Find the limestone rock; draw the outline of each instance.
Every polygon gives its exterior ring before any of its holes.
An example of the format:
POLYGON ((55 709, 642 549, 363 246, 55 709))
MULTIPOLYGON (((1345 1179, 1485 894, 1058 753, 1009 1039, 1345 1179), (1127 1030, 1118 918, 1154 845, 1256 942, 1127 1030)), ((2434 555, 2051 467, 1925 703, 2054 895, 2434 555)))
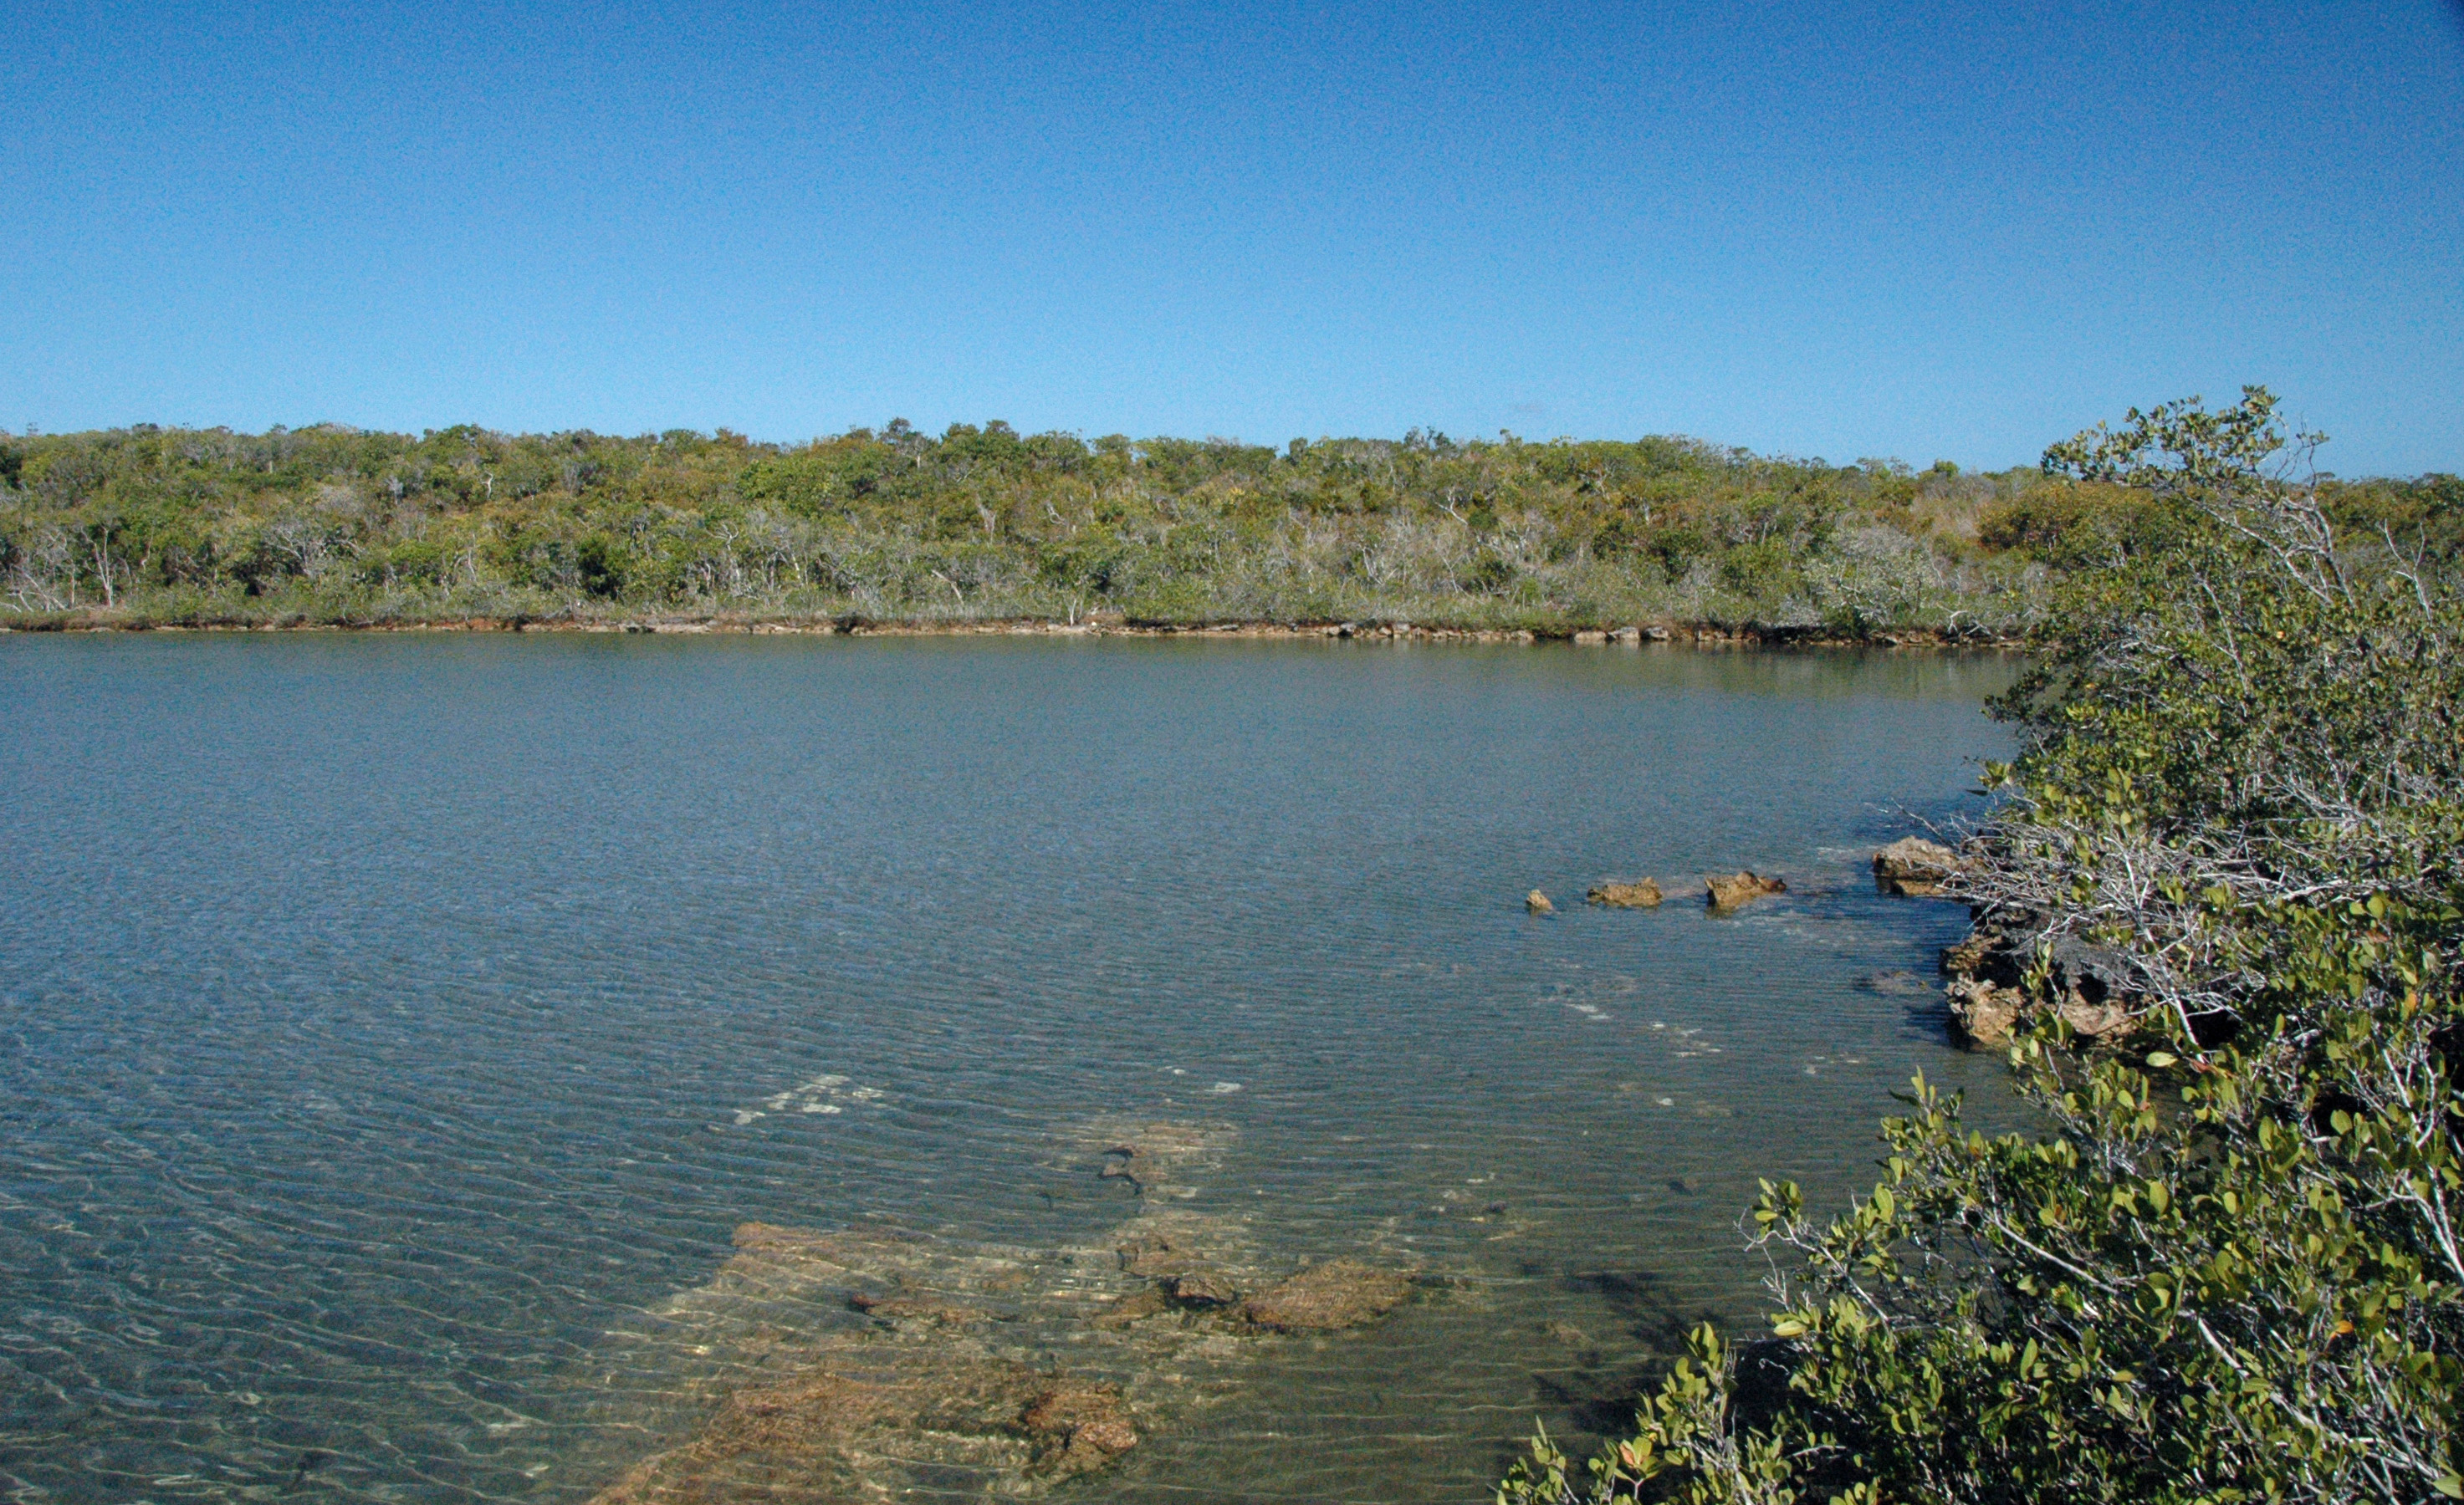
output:
POLYGON ((2050 1007, 2080 1040, 2119 1040, 2136 1028, 2130 963, 2122 952, 2065 935, 2034 948, 2026 936, 1980 928, 1943 953, 1942 970, 1952 978, 1947 990, 1957 1031, 1979 1045, 2006 1043, 2023 1012, 2050 1007), (2042 957, 2050 991, 2030 996, 2028 975, 2033 959, 2042 957))
POLYGON ((1663 901, 1663 893, 1655 879, 1646 878, 1632 883, 1610 881, 1595 884, 1586 893, 1588 902, 1613 907, 1646 908, 1659 906, 1663 901))
POLYGON ((1238 1294, 1228 1281, 1212 1273, 1193 1272, 1177 1276, 1169 1282, 1170 1297, 1175 1302, 1191 1307, 1219 1307, 1231 1305, 1238 1298, 1238 1294))
POLYGON ((2057 1007, 2057 1013, 2078 1036, 2094 1040, 2119 1039, 2132 1033, 2136 1025, 2136 1018, 2119 1000, 2111 999, 2091 1002, 2077 992, 2071 992, 2057 1007))
POLYGON ((2134 991, 2131 966, 2127 957, 2118 949, 2098 946, 2071 934, 2056 938, 2046 949, 2045 954, 2055 987, 2065 994, 2078 994, 2089 1003, 2100 1003, 2123 997, 2134 991))
POLYGON ((1958 854, 1944 844, 1913 836, 1900 840, 1873 854, 1872 868, 1879 890, 1887 893, 1913 896, 1932 895, 1959 869, 1958 854))
POLYGON ((1998 948, 2000 937, 1991 931, 1976 929, 1960 941, 1943 949, 1940 960, 1940 970, 1946 976, 1971 977, 1983 975, 1998 948))
POLYGON ((859 1292, 850 1297, 848 1302, 850 1309, 877 1319, 893 1322, 917 1321, 940 1325, 963 1325, 984 1320, 984 1313, 924 1296, 903 1293, 885 1295, 859 1292))
POLYGON ((614 1480, 595 1505, 774 1505, 786 1500, 887 1500, 924 1495, 994 1499, 1041 1498, 1144 1446, 1191 1406, 1236 1392, 1274 1363, 1307 1362, 1277 1334, 1325 1334, 1375 1320, 1414 1295, 1411 1276, 1337 1259, 1277 1283, 1246 1220, 1192 1206, 1235 1139, 1229 1124, 1107 1115, 1057 1132, 1040 1169, 1077 1178, 1089 1196, 1118 1205, 1122 1220, 1096 1240, 1055 1248, 990 1244, 903 1229, 886 1219, 830 1231, 749 1223, 737 1230, 735 1254, 707 1283, 687 1289, 603 1339, 605 1370, 662 1377, 609 1395, 646 1433, 671 1439, 656 1455, 605 1460, 614 1480))
POLYGON ((1993 982, 1962 976, 1948 984, 1947 991, 1954 1026, 1958 1033, 1976 1045, 1991 1047, 2008 1043, 2018 1020, 2021 995, 2016 989, 1997 987, 1993 982))
POLYGON ((1091 1325, 1100 1330, 1118 1331, 1143 1320, 1174 1310, 1173 1301, 1159 1286, 1149 1286, 1121 1298, 1089 1319, 1091 1325))
POLYGON ((1706 878, 1706 900, 1709 907, 1716 909, 1733 908, 1760 896, 1787 892, 1784 880, 1758 876, 1749 870, 1730 875, 1706 878))
POLYGON ((1552 913, 1554 907, 1546 894, 1535 888, 1528 894, 1525 901, 1528 912, 1537 914, 1552 913))
POLYGON ((1053 1385, 1029 1401, 1019 1417, 1036 1447, 1034 1472, 1066 1476, 1096 1470, 1137 1445, 1139 1435, 1126 1411, 1120 1387, 1107 1383, 1066 1383, 1053 1385))
POLYGON ((1279 1284, 1247 1299, 1241 1315, 1255 1327, 1285 1333, 1337 1331, 1367 1324, 1404 1302, 1414 1289, 1409 1277, 1340 1257, 1309 1267, 1279 1284))

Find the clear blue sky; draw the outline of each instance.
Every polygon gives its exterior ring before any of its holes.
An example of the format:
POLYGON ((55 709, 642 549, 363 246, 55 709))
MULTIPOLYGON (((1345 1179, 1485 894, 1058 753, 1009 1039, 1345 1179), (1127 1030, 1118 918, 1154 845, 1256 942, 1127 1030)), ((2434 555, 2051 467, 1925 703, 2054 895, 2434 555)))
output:
POLYGON ((55 430, 129 423, 710 429, 791 440, 903 416, 925 427, 999 417, 1029 429, 1287 438, 1407 429, 1623 437, 1674 431, 1786 453, 2004 466, 2127 405, 2263 381, 2335 442, 2322 460, 2343 474, 2464 470, 2464 13, 2453 0, 2323 4, 955 5, 743 7, 376 3, 141 6, 0 0, 0 424, 55 430))

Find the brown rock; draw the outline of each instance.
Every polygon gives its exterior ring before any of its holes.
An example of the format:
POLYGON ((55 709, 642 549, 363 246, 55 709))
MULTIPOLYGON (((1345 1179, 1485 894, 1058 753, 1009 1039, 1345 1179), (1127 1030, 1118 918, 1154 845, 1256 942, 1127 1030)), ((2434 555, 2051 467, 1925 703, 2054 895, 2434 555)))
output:
POLYGON ((2021 995, 2016 989, 1999 988, 1991 982, 1962 976, 1948 984, 1947 991, 1955 1029, 1968 1039, 1980 1046, 1994 1046, 2008 1043, 2018 1019, 2021 995))
POLYGON ((1069 1450, 1079 1468, 1098 1466, 1136 1446, 1139 1438, 1133 1424, 1124 1417, 1105 1417, 1083 1423, 1076 1428, 1071 1436, 1069 1450))
POLYGON ((1329 1332, 1359 1326, 1371 1322, 1409 1298, 1413 1286, 1409 1277, 1340 1257, 1307 1269, 1243 1303, 1241 1316, 1253 1326, 1278 1332, 1329 1332))
POLYGON ((1096 1470, 1137 1445, 1139 1435, 1125 1409, 1118 1386, 1101 1383, 1062 1383, 1029 1400, 1019 1419, 1036 1447, 1035 1472, 1066 1476, 1096 1470))
POLYGON ((1977 929, 1961 941, 1944 949, 1941 954, 1940 969, 1945 975, 1967 977, 1978 976, 1985 969, 1989 959, 1997 948, 1998 936, 1977 929))
POLYGON ((1148 1232, 1120 1245, 1117 1250, 1123 1271, 1129 1274, 1170 1280, 1187 1272, 1198 1259, 1196 1251, 1165 1232, 1148 1232))
POLYGON ((2125 1006, 2115 1000, 2091 1001, 2074 990, 2057 1007, 2057 1014, 2079 1036, 2089 1039, 2120 1039, 2135 1030, 2136 1018, 2125 1006))
POLYGON ((1629 883, 1611 881, 1594 885, 1586 895, 1588 902, 1614 907, 1658 907, 1663 901, 1663 893, 1655 879, 1645 878, 1637 883, 1629 883))
POLYGON ((735 1391, 687 1443, 644 1461, 598 1496, 595 1505, 717 1505, 766 1500, 877 1497, 881 1458, 895 1458, 903 1468, 953 1468, 1022 1478, 1028 1472, 1067 1476, 1101 1467, 1136 1441, 1113 1387, 1097 1384, 1059 1384, 1016 1363, 927 1349, 904 1349, 895 1367, 861 1363, 861 1374, 813 1368, 779 1384, 735 1391), (1023 1420, 1042 1404, 1042 1430, 1023 1420))
POLYGON ((1238 1298, 1238 1292, 1220 1276, 1202 1273, 1192 1273, 1178 1276, 1168 1282, 1171 1298, 1183 1306, 1215 1307, 1231 1305, 1238 1298))
MULTIPOLYGON (((1976 1045, 1996 1046, 2009 1042, 2027 1002, 2023 990, 1973 977, 1959 977, 1947 984, 1949 1005, 1957 1031, 1976 1045)), ((2135 1030, 2137 1018, 2123 1002, 2110 999, 2093 1001, 2073 990, 2052 1008, 2076 1036, 2085 1040, 2111 1040, 2124 1037, 2135 1030)))
POLYGON ((858 1293, 849 1297, 848 1305, 852 1310, 879 1319, 894 1321, 923 1321, 940 1325, 963 1325, 982 1320, 983 1313, 925 1297, 858 1293))
POLYGON ((1732 875, 1706 878, 1706 900, 1709 907, 1720 909, 1733 908, 1763 895, 1787 892, 1784 880, 1759 876, 1749 871, 1742 871, 1732 875))
POLYGON ((1535 889, 1528 894, 1525 901, 1528 912, 1537 914, 1553 913, 1553 905, 1542 891, 1535 889))
POLYGON ((1095 1315, 1090 1320, 1094 1327, 1108 1331, 1124 1329, 1138 1321, 1172 1311, 1172 1300, 1160 1287, 1150 1286, 1125 1297, 1095 1315))
POLYGON ((1881 892, 1911 896, 1924 896, 1937 893, 1943 883, 1958 870, 1959 862, 1955 851, 1940 843, 1910 836, 1881 849, 1871 860, 1877 886, 1881 892))

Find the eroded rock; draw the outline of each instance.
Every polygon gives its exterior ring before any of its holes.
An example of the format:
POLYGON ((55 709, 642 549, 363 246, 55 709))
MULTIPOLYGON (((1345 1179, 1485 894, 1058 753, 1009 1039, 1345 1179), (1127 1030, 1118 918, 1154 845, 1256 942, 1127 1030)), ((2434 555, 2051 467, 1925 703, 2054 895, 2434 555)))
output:
POLYGON ((927 1349, 900 1351, 894 1365, 864 1364, 860 1355, 842 1355, 842 1364, 815 1365, 781 1383, 742 1388, 730 1395, 691 1441, 645 1461, 595 1498, 594 1505, 648 1505, 796 1498, 878 1498, 894 1493, 878 1461, 884 1454, 896 1458, 901 1473, 928 1468, 944 1478, 970 1477, 988 1494, 1004 1480, 1089 1472, 1117 1454, 1093 1448, 1076 1450, 1074 1429, 1038 1435, 1023 1418, 1052 1387, 1052 1381, 1026 1365, 927 1349))
POLYGON ((1942 885, 1959 869, 1958 854, 1942 843, 1912 836, 1891 843, 1873 854, 1872 867, 1877 886, 1881 892, 1911 896, 1925 896, 1938 893, 1942 885))
POLYGON ((2137 1022, 2129 960, 2122 952, 2063 935, 2036 945, 2028 935, 1980 927, 1943 953, 1942 970, 1952 978, 1946 989, 1956 1030, 1975 1044, 2006 1044, 2023 1014, 2049 1006, 2079 1038, 2091 1041, 2119 1039, 2134 1032, 2137 1022), (2031 966, 2041 960, 2041 971, 2031 966))
POLYGON ((1228 1306, 1238 1299, 1238 1292, 1228 1279, 1213 1273, 1186 1273, 1174 1277, 1168 1285, 1170 1299, 1185 1307, 1209 1308, 1228 1306))
POLYGON ((984 1312, 931 1298, 897 1294, 882 1295, 859 1292, 848 1298, 848 1305, 853 1310, 877 1319, 891 1321, 918 1321, 948 1325, 962 1325, 985 1320, 984 1312))
POLYGON ((1160 1285, 1150 1285, 1122 1298, 1089 1319, 1090 1324, 1100 1330, 1118 1330, 1142 1320, 1175 1311, 1175 1304, 1160 1285))
POLYGON ((878 1225, 825 1232, 750 1222, 737 1229, 735 1255, 707 1282, 643 1315, 639 1329, 610 1333, 594 1366, 641 1377, 627 1390, 697 1410, 702 1420, 675 1446, 627 1469, 595 1505, 753 1505, 785 1499, 892 1500, 925 1490, 973 1498, 1019 1498, 1111 1464, 1178 1415, 1226 1397, 1291 1333, 1329 1333, 1376 1320, 1405 1299, 1412 1281, 1357 1260, 1334 1259, 1276 1285, 1243 1219, 1188 1205, 1233 1138, 1227 1125, 1105 1119, 1063 1136, 1045 1169, 1096 1188, 1109 1168, 1137 1167, 1129 1214, 1091 1246, 1030 1250, 961 1241, 878 1225))
POLYGON ((1777 878, 1759 876, 1748 870, 1729 875, 1709 877, 1705 881, 1707 905, 1715 909, 1734 908, 1756 898, 1787 891, 1785 881, 1777 878))
POLYGON ((1127 1409, 1119 1386, 1109 1384, 1060 1383, 1043 1390, 1026 1404, 1019 1419, 1036 1447, 1031 1469, 1043 1475, 1065 1477, 1101 1468, 1138 1444, 1139 1434, 1127 1409))
POLYGON ((2119 1000, 2090 1001, 2074 992, 2066 995, 2057 1006, 2057 1013, 2078 1036, 2093 1040, 2116 1040, 2134 1033, 2137 1024, 2136 1015, 2119 1000))
POLYGON ((1646 908, 1659 906, 1665 897, 1655 879, 1645 878, 1633 883, 1610 881, 1594 885, 1587 893, 1587 902, 1613 907, 1646 908))
POLYGON ((1349 1259, 1339 1258, 1311 1266, 1243 1303, 1242 1317, 1253 1326, 1276 1332, 1329 1332, 1365 1325, 1403 1303, 1412 1294, 1413 1282, 1406 1276, 1349 1259))
POLYGON ((1940 960, 1940 970, 1945 975, 1962 977, 1985 977, 2003 984, 2016 984, 2021 971, 2005 937, 1996 931, 1979 927, 1960 941, 1943 949, 1940 960))
POLYGON ((1991 1047, 2008 1043, 2018 1020, 2021 995, 2016 989, 1997 987, 1992 982, 1971 977, 1959 977, 1947 985, 1947 995, 1956 1032, 1977 1045, 1991 1047))
POLYGON ((1546 894, 1535 888, 1528 894, 1525 901, 1527 909, 1530 913, 1541 914, 1553 912, 1554 906, 1546 894))

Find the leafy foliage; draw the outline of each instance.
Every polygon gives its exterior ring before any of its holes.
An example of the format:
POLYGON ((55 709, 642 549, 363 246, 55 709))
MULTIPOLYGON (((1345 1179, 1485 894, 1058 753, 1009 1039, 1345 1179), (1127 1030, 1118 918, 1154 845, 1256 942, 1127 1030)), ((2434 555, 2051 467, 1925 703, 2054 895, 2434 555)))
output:
MULTIPOLYGON (((1689 440, 1461 442, 1418 430, 1400 440, 1297 440, 1282 450, 1226 441, 1023 434, 1001 423, 954 425, 936 438, 898 423, 793 446, 760 445, 725 431, 617 438, 583 432, 511 437, 465 425, 411 437, 324 426, 254 435, 150 426, 0 443, 0 621, 389 621, 477 616, 613 619, 644 615, 1329 621, 1357 619, 1550 630, 1657 619, 1845 636, 1901 628, 1998 636, 2030 622, 2052 570, 2097 553, 2098 514, 2059 478, 1759 457, 1689 440)), ((2390 517, 2409 517, 2410 491, 2384 502, 2390 517)))
POLYGON ((2139 1026, 2126 1052, 2082 1052, 2050 1008, 2022 1030, 2010 1058, 2047 1130, 1991 1139, 1962 1127, 1958 1101, 1917 1080, 1906 1115, 1884 1124, 1885 1178, 1842 1217, 1816 1223, 1794 1187, 1771 1184, 1753 1214, 1779 1308, 1770 1337, 1742 1351, 1784 1375, 1777 1398, 1750 1416, 1738 1407, 1744 1362, 1710 1333, 1639 1414, 1638 1434, 1576 1472, 1544 1436, 1500 1490, 1500 1500, 2419 1501, 2464 1496, 2463 1100, 2455 961, 2464 895, 2457 842, 2464 780, 2464 610, 2428 525, 2408 540, 2306 471, 2316 436, 2283 438, 2263 389, 2230 408, 2173 404, 2053 447, 2045 468, 2089 486, 2112 567, 2069 576, 2043 628, 2044 661, 1998 708, 2024 734, 2017 764, 1991 771, 2011 797, 1975 842, 1963 887, 1984 926, 2028 937, 2038 959, 2027 985, 2048 994, 2056 942, 2090 942, 2123 960, 2139 1026))

